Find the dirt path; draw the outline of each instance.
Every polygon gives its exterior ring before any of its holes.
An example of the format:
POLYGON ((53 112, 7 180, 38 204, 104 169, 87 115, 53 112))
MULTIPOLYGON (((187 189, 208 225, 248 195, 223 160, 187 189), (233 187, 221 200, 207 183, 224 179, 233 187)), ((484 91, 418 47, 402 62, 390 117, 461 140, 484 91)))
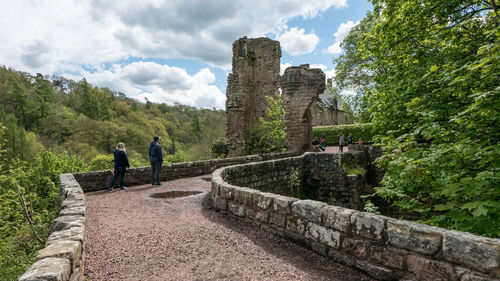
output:
POLYGON ((203 179, 209 176, 166 181, 161 188, 153 188, 149 185, 131 187, 126 191, 101 191, 86 194, 87 202, 87 248, 85 274, 89 280, 288 280, 372 280, 364 274, 336 263, 283 239, 263 231, 251 225, 202 207, 206 195, 210 188, 210 183, 203 179), (183 191, 202 191, 199 195, 169 199, 152 199, 150 194, 174 190, 183 191))

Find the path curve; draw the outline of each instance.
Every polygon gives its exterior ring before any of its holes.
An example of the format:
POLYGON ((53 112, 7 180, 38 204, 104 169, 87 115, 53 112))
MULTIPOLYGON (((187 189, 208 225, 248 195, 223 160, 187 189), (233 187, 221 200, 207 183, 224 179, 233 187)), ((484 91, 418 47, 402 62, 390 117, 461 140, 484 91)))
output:
POLYGON ((88 280, 261 280, 372 280, 366 275, 353 269, 334 262, 252 225, 219 213, 207 208, 206 200, 210 188, 209 175, 205 176, 180 179, 163 183, 163 186, 154 188, 149 185, 131 187, 126 191, 102 191, 86 193, 87 205, 87 244, 85 274, 88 280), (152 199, 151 194, 167 191, 202 191, 202 194, 172 199, 152 199))

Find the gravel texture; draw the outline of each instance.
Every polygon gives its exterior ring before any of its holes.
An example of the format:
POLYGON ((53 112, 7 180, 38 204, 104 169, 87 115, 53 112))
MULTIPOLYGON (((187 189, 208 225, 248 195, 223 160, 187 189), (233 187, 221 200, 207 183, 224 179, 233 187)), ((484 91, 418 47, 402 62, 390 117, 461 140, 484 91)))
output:
POLYGON ((365 274, 330 260, 272 234, 266 232, 250 224, 214 211, 208 208, 207 195, 210 189, 209 175, 205 176, 180 179, 162 183, 162 187, 153 187, 149 185, 135 186, 126 191, 115 190, 111 192, 105 191, 86 193, 87 205, 87 245, 85 269, 85 275, 88 280, 276 280, 372 280, 365 274), (159 199, 150 198, 152 194, 168 191, 202 191, 203 193, 186 197, 159 199))

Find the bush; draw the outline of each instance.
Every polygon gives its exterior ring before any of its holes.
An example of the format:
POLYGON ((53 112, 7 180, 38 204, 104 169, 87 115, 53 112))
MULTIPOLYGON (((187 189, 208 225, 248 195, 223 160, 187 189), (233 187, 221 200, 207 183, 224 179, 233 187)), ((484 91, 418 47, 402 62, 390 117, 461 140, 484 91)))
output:
POLYGON ((225 139, 223 138, 219 138, 211 144, 211 146, 210 150, 212 155, 217 158, 224 158, 227 156, 228 152, 228 151, 225 145, 225 139))
POLYGON ((313 127, 313 136, 321 139, 322 132, 326 134, 326 145, 338 145, 338 134, 343 133, 345 137, 345 141, 347 144, 347 138, 349 133, 352 133, 353 139, 353 143, 357 143, 358 139, 361 138, 364 144, 373 142, 372 138, 373 136, 372 123, 365 123, 361 124, 336 125, 326 126, 319 126, 313 127))

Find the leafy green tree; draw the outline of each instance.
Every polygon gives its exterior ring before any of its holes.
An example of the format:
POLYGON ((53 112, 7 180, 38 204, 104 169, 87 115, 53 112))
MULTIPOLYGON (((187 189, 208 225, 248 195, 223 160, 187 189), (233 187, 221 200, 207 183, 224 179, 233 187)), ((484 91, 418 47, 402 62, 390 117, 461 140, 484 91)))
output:
POLYGON ((267 119, 260 117, 260 124, 256 127, 252 129, 252 138, 249 144, 249 150, 251 154, 256 153, 265 153, 286 151, 285 134, 285 119, 284 100, 278 91, 274 97, 270 96, 266 96, 266 100, 268 103, 268 107, 266 110, 267 119))
POLYGON ((500 70, 500 54, 498 1, 454 0, 424 1, 396 0, 373 0, 375 24, 361 36, 362 40, 358 45, 356 57, 369 60, 362 65, 374 74, 368 101, 379 143, 383 144, 387 153, 378 161, 387 171, 377 194, 393 201, 395 205, 407 210, 421 213, 424 221, 439 226, 471 232, 488 236, 500 237, 500 125, 500 89, 498 85, 500 70))

